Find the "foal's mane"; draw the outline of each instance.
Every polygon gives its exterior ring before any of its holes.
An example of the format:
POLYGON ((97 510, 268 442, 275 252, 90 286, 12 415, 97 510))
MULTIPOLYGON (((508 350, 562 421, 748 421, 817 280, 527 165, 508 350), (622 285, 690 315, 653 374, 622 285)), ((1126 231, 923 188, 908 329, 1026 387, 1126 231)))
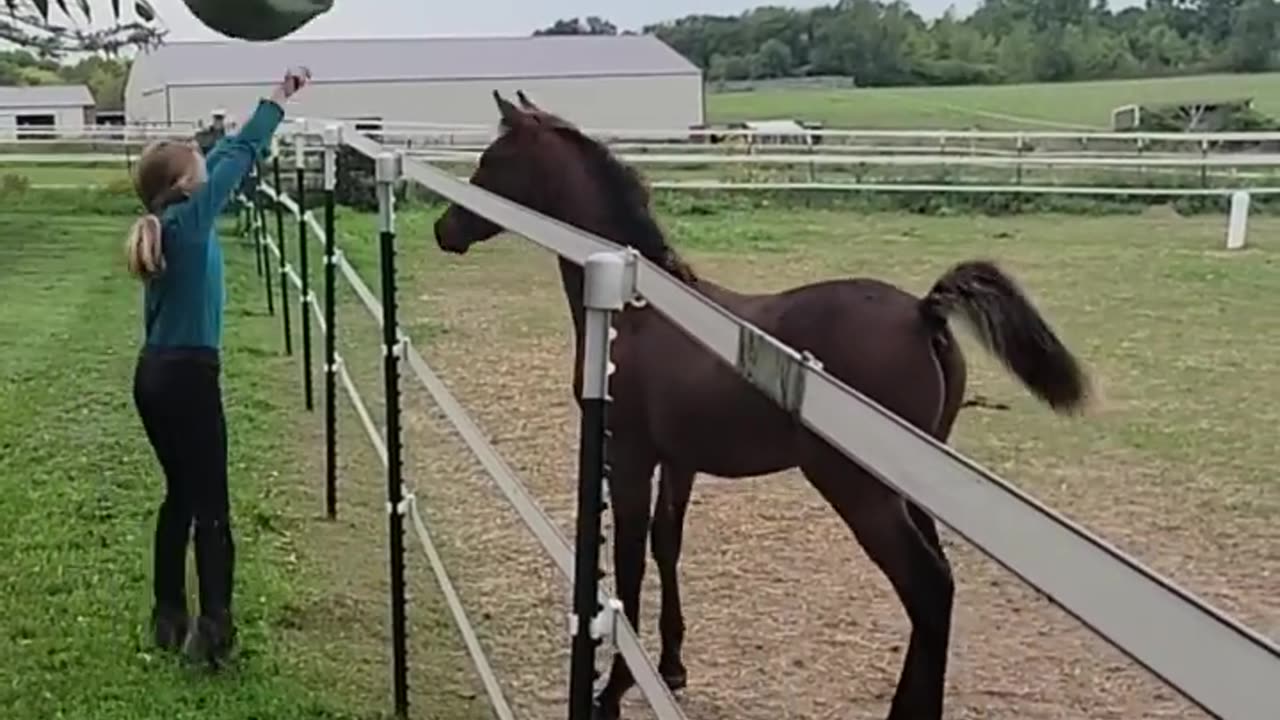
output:
POLYGON ((668 243, 651 210, 649 189, 643 178, 635 168, 622 162, 602 143, 586 135, 570 123, 548 112, 540 110, 526 113, 537 120, 538 124, 556 133, 580 151, 590 170, 592 176, 600 181, 603 199, 608 205, 609 216, 622 236, 619 240, 682 281, 688 283, 695 282, 697 277, 693 270, 668 243))

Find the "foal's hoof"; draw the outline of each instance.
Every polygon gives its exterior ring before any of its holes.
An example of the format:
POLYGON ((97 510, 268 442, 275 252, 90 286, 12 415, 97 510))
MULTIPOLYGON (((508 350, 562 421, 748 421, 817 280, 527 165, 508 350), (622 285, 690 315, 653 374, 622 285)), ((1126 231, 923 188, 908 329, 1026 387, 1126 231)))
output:
POLYGON ((620 706, 617 704, 607 703, 598 698, 593 702, 592 715, 592 720, 620 720, 620 706))
POLYGON ((663 671, 661 674, 662 678, 669 689, 674 692, 687 688, 688 680, 686 669, 681 668, 674 671, 663 671))

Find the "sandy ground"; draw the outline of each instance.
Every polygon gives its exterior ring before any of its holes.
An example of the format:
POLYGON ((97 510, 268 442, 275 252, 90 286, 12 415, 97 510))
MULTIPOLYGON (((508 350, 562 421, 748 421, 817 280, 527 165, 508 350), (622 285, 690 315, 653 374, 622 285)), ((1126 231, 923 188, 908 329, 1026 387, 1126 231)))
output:
MULTIPOLYGON (((681 573, 688 633, 685 654, 691 685, 681 696, 687 715, 700 720, 883 718, 895 685, 910 628, 888 584, 837 518, 797 472, 743 481, 698 478, 689 515, 681 573)), ((1203 487, 1231 480, 1219 468, 1176 465, 1144 453, 1043 451, 1055 438, 1035 430, 996 437, 996 429, 1018 428, 1020 411, 1049 416, 970 349, 974 370, 969 391, 1017 402, 1012 412, 966 410, 959 423, 957 444, 1052 505, 1265 633, 1280 633, 1280 535, 1263 514, 1242 513, 1225 522, 1203 487)), ((407 290, 406 320, 433 318, 439 332, 418 344, 534 494, 570 537, 574 501, 577 415, 569 390, 571 359, 567 317, 549 259, 532 251, 497 255, 439 274, 407 290)), ((556 571, 415 383, 406 382, 406 469, 511 702, 521 718, 562 718, 569 652, 565 624, 569 588, 556 571)), ((943 529, 958 583, 946 717, 1020 720, 1190 718, 1204 715, 1051 604, 943 529)), ((656 651, 657 575, 649 561, 641 625, 646 644, 656 651)), ((707 262, 703 267, 723 278, 760 276, 739 264, 707 262)), ((627 718, 651 716, 636 690, 623 708, 627 718)), ((377 387, 377 355, 364 357, 366 386, 377 387)), ((410 570, 424 577, 427 561, 413 547, 410 570)), ((380 489, 379 473, 369 472, 366 480, 380 489)), ((432 682, 415 669, 414 683, 432 682)))

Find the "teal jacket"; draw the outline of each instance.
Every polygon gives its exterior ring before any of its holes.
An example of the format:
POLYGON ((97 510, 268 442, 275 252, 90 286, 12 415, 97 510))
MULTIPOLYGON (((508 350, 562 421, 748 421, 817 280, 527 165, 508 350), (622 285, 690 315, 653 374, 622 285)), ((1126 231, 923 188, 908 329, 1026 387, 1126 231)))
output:
POLYGON ((225 291, 222 249, 216 230, 217 219, 256 160, 267 147, 284 114, 281 106, 263 99, 253 115, 238 133, 221 138, 206 157, 208 181, 187 199, 164 209, 161 214, 162 244, 166 267, 164 272, 145 283, 144 318, 145 343, 148 348, 189 347, 221 349, 225 291))

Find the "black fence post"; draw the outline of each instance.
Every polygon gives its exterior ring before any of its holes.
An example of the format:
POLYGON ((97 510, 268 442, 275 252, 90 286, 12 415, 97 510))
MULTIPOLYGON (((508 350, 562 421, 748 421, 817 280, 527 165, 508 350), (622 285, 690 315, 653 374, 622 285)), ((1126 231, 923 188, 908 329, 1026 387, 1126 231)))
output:
POLYGON ((263 170, 260 163, 254 162, 257 170, 259 181, 255 188, 256 200, 254 204, 257 218, 255 225, 256 229, 257 244, 260 248, 261 258, 264 268, 263 276, 265 281, 266 302, 269 316, 274 314, 274 294, 271 276, 271 256, 267 234, 265 200, 265 195, 262 191, 263 170))
POLYGON ((408 710, 404 569, 403 521, 407 508, 403 493, 402 452, 400 425, 399 365, 403 347, 399 341, 396 290, 394 184, 401 175, 400 156, 385 152, 376 159, 376 176, 380 223, 380 240, 385 394, 387 461, 387 490, 388 496, 393 662, 393 685, 396 717, 407 718, 408 710))
POLYGON ((335 302, 336 267, 337 263, 336 244, 335 211, 337 164, 337 151, 341 144, 341 125, 331 125, 325 129, 324 180, 325 206, 324 229, 325 254, 324 271, 325 352, 326 491, 325 495, 327 516, 331 519, 336 518, 336 397, 337 369, 336 346, 337 332, 335 302))
POLYGON ((311 341, 313 299, 310 293, 309 270, 309 261, 305 181, 306 137, 300 133, 295 135, 296 163, 296 200, 298 207, 298 240, 300 271, 300 297, 301 325, 303 348, 303 377, 306 410, 310 411, 314 408, 311 341))
POLYGON ((282 318, 285 351, 286 355, 292 355, 292 339, 288 297, 288 277, 287 244, 284 232, 284 189, 281 181, 280 158, 280 145, 277 140, 273 145, 272 150, 273 176, 276 195, 275 209, 278 247, 280 256, 280 274, 282 318))
POLYGON ((255 162, 250 169, 249 175, 248 192, 246 196, 247 208, 241 208, 240 217, 241 222, 247 217, 248 221, 245 225, 255 246, 256 269, 259 277, 263 276, 263 253, 266 252, 256 222, 258 216, 256 210, 259 201, 258 198, 259 188, 262 180, 260 163, 255 162))
POLYGON ((573 607, 571 620, 572 644, 569 697, 569 720, 591 720, 595 671, 595 650, 601 639, 612 630, 599 602, 601 526, 606 476, 606 437, 613 313, 622 310, 630 291, 628 262, 623 255, 616 253, 595 253, 585 262, 584 303, 586 311, 581 398, 581 420, 573 607))

